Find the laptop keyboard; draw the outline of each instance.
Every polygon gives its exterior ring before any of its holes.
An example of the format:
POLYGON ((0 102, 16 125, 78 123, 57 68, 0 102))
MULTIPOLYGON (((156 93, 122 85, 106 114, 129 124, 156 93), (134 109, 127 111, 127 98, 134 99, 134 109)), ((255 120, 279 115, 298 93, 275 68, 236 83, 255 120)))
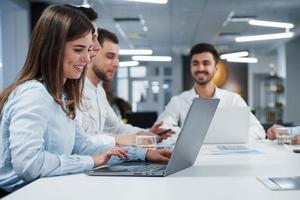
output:
POLYGON ((159 171, 166 168, 166 165, 160 164, 144 164, 146 165, 138 166, 133 166, 128 168, 128 171, 131 172, 154 172, 159 171))

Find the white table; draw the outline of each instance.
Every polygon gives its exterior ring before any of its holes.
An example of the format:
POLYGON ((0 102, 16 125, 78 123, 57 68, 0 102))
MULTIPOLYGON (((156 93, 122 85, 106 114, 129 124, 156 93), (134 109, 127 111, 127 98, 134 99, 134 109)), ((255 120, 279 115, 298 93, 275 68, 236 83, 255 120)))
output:
POLYGON ((164 199, 181 200, 218 199, 233 200, 252 199, 275 200, 279 199, 286 200, 300 200, 300 191, 272 191, 256 179, 256 177, 273 176, 300 176, 300 154, 293 153, 286 150, 282 147, 268 141, 252 144, 247 144, 248 147, 257 149, 262 154, 236 155, 208 155, 211 150, 216 148, 215 145, 205 145, 203 146, 194 166, 174 174, 166 177, 92 177, 82 174, 64 176, 56 177, 42 178, 22 188, 6 197, 7 200, 12 199, 16 200, 21 199, 39 200, 70 199, 74 200, 79 199, 118 199, 143 200, 164 199))

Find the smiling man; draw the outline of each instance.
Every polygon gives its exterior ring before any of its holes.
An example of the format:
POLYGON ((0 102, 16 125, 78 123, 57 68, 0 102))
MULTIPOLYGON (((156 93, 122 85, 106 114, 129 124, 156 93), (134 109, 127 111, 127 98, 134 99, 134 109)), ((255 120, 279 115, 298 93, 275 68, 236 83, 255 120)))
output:
MULTIPOLYGON (((77 119, 83 130, 84 135, 88 137, 93 142, 101 145, 106 144, 114 146, 115 145, 135 145, 136 138, 136 134, 152 134, 161 131, 160 124, 155 125, 150 129, 150 133, 143 129, 126 124, 123 123, 117 116, 108 102, 102 83, 104 81, 111 82, 119 64, 119 42, 117 36, 113 33, 104 29, 98 29, 98 41, 101 47, 92 62, 91 67, 88 67, 87 70, 83 93, 84 97, 83 104, 84 105, 83 109, 79 114, 77 119)), ((168 133, 158 137, 161 140, 169 136, 168 133)))
MULTIPOLYGON (((213 81, 213 78, 217 70, 217 64, 219 60, 219 56, 217 51, 212 45, 204 43, 200 43, 193 46, 190 52, 191 62, 190 71, 192 77, 194 81, 194 86, 191 90, 183 92, 182 94, 173 97, 165 109, 160 115, 157 122, 163 122, 165 128, 173 128, 178 134, 179 130, 179 127, 184 121, 190 106, 194 98, 216 98, 220 99, 219 107, 236 106, 243 107, 247 107, 246 103, 239 95, 229 91, 223 89, 217 88, 213 81)), ((265 139, 265 133, 263 128, 260 123, 251 112, 250 119, 249 136, 249 140, 261 139, 265 139)), ((176 136, 173 138, 176 139, 176 136)))

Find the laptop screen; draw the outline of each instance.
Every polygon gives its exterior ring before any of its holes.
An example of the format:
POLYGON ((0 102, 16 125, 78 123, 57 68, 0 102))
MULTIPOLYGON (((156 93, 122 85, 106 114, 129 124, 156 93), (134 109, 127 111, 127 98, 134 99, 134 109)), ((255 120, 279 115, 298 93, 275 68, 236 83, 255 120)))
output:
POLYGON ((218 99, 207 99, 195 98, 191 106, 188 113, 182 128, 178 138, 170 160, 168 164, 167 169, 164 173, 167 175, 188 167, 194 164, 204 140, 211 122, 220 100, 218 99))

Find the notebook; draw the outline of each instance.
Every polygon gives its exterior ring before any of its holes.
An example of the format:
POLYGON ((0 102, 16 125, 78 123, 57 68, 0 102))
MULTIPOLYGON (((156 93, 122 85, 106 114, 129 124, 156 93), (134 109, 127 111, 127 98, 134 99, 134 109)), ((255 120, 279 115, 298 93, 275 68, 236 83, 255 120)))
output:
POLYGON ((219 99, 209 99, 211 100, 197 98, 193 100, 193 102, 190 108, 180 134, 175 145, 172 155, 168 163, 139 162, 123 162, 118 164, 96 169, 92 170, 86 172, 87 175, 100 176, 166 176, 172 174, 176 172, 184 169, 193 165, 197 157, 210 124, 212 120, 217 107, 219 103, 219 99))
POLYGON ((215 115, 204 141, 204 143, 210 144, 227 143, 234 144, 238 144, 247 143, 249 138, 249 131, 250 111, 248 107, 219 107, 216 111, 215 115))
POLYGON ((300 176, 294 176, 290 177, 261 177, 257 178, 257 179, 270 189, 273 190, 300 190, 300 176))

